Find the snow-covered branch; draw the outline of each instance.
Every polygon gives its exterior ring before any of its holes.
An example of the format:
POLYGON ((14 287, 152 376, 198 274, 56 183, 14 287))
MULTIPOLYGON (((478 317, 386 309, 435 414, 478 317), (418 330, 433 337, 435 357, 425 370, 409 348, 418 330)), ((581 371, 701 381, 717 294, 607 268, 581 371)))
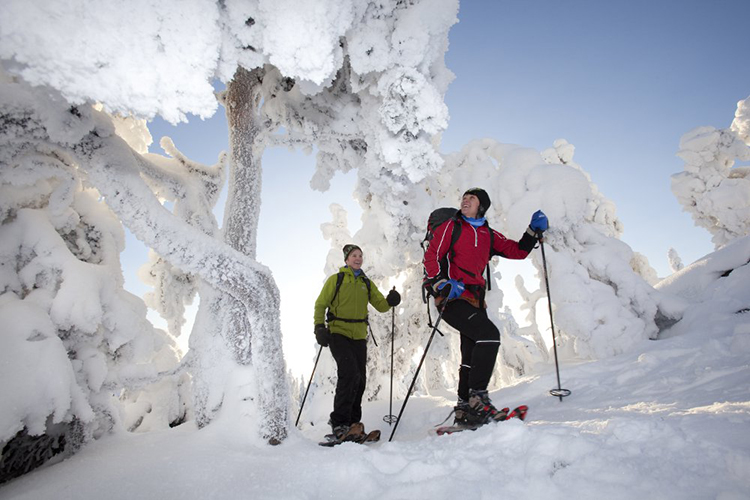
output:
POLYGON ((730 128, 717 130, 713 127, 699 127, 687 133, 681 138, 678 156, 685 161, 684 172, 672 175, 672 190, 685 211, 689 212, 698 226, 706 228, 712 235, 712 240, 718 248, 737 238, 750 234, 750 170, 746 167, 733 167, 736 161, 750 161, 750 140, 747 132, 750 127, 750 98, 739 102, 734 120, 730 128))
POLYGON ((12 81, 0 84, 0 294, 0 322, 4 329, 0 342, 1 398, 4 402, 0 411, 0 442, 10 450, 30 450, 35 462, 28 464, 29 456, 8 455, 8 460, 23 469, 39 464, 56 452, 70 453, 89 439, 103 435, 132 417, 133 429, 164 427, 185 417, 186 411, 183 391, 185 377, 167 375, 125 395, 126 374, 154 370, 169 374, 178 364, 178 352, 170 336, 148 324, 144 303, 124 290, 119 255, 126 244, 121 224, 103 202, 77 161, 70 145, 81 138, 92 123, 88 111, 71 107, 44 89, 33 89, 12 81), (162 401, 159 411, 133 404, 134 398, 162 401), (60 436, 62 445, 50 446, 60 436))

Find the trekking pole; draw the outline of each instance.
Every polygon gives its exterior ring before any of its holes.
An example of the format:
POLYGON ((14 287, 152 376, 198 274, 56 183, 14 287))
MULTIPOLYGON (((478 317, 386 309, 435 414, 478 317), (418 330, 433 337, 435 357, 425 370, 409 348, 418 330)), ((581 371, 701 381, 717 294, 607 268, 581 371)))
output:
POLYGON ((559 398, 562 403, 563 397, 571 395, 571 391, 567 389, 562 389, 560 383, 560 378, 558 358, 556 343, 556 339, 552 311, 552 305, 546 259, 543 240, 540 237, 539 241, 542 255, 545 281, 548 299, 548 303, 553 341, 553 346, 555 361, 557 380, 557 389, 550 390, 549 393, 553 396, 559 397, 559 398))
POLYGON ((394 436, 402 415, 418 376, 423 363, 435 334, 437 331, 442 318, 444 309, 442 309, 435 323, 421 359, 416 370, 415 375, 407 392, 406 397, 398 415, 391 434, 388 441, 391 442, 394 436))
POLYGON ((311 375, 305 392, 295 424, 295 428, 298 425, 304 405, 306 399, 312 382, 317 365, 323 349, 323 346, 321 345, 317 355, 311 375))
MULTIPOLYGON (((386 423, 393 424, 396 420, 396 416, 392 413, 393 395, 393 379, 394 357, 395 326, 395 308, 392 308, 392 321, 391 344, 391 356, 390 379, 390 393, 389 414, 383 417, 383 419, 386 423)), ((396 289, 394 285, 393 290, 396 289)))
POLYGON ((372 339, 374 343, 375 347, 379 347, 369 322, 368 320, 366 323, 369 330, 370 336, 372 339))

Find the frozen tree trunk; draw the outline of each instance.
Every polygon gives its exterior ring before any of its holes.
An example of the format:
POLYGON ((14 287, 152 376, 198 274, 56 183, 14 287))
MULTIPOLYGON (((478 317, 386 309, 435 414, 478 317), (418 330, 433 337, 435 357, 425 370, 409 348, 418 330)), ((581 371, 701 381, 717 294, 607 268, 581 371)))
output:
POLYGON ((269 442, 279 442, 287 436, 287 394, 279 322, 279 292, 272 279, 269 270, 174 217, 164 210, 138 175, 136 164, 127 161, 129 149, 114 138, 100 140, 98 134, 92 133, 76 146, 78 155, 88 166, 89 175, 114 211, 136 235, 174 265, 199 275, 204 281, 203 291, 209 288, 216 294, 224 294, 234 300, 231 307, 216 307, 216 302, 208 301, 208 310, 221 320, 232 318, 233 322, 209 323, 213 328, 196 332, 196 339, 191 338, 194 360, 193 376, 196 387, 196 415, 200 426, 210 422, 219 408, 231 401, 231 410, 248 419, 249 427, 257 429, 259 436, 269 442), (229 326, 236 326, 239 330, 228 331, 229 326), (255 334, 250 343, 251 326, 255 334))
MULTIPOLYGON (((199 427, 212 421, 224 403, 227 384, 237 384, 235 398, 242 402, 258 401, 261 435, 271 443, 278 443, 287 436, 288 394, 278 321, 280 308, 278 292, 262 300, 274 299, 267 306, 273 316, 253 321, 243 300, 224 291, 204 289, 201 296, 204 297, 194 331, 195 339, 191 338, 191 347, 206 354, 200 362, 202 372, 208 375, 205 380, 196 382, 196 414, 199 427), (252 367, 250 380, 235 380, 226 363, 252 367), (225 340, 222 344, 210 340, 218 336, 225 340), (270 344, 262 341, 261 336, 274 341, 270 344)), ((262 69, 250 71, 239 68, 224 97, 230 132, 230 168, 229 189, 223 228, 224 241, 235 250, 255 261, 261 194, 261 165, 262 145, 258 143, 260 128, 257 122, 257 87, 262 81, 262 69)), ((269 273, 262 277, 271 291, 277 289, 269 273)))
POLYGON ((257 231, 261 201, 261 167, 262 145, 257 144, 261 126, 257 122, 258 112, 257 87, 261 84, 264 70, 260 68, 249 71, 239 67, 234 78, 229 84, 224 101, 230 133, 230 146, 231 150, 230 165, 229 193, 224 220, 224 238, 226 243, 252 259, 256 259, 257 231))

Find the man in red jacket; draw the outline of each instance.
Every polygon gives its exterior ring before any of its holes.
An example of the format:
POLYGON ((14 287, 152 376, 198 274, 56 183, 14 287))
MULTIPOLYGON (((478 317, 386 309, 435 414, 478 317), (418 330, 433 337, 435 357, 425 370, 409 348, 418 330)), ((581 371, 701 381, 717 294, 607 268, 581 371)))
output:
POLYGON ((488 396, 487 389, 494 367, 500 343, 500 332, 488 317, 484 300, 486 284, 482 274, 492 255, 498 255, 511 259, 524 259, 534 247, 538 239, 548 227, 547 217, 540 210, 533 214, 530 226, 519 241, 510 240, 498 232, 490 229, 484 216, 491 203, 488 194, 481 188, 473 188, 466 191, 462 198, 460 210, 453 219, 448 220, 436 229, 424 257, 426 276, 425 284, 436 297, 436 306, 443 309, 442 317, 447 323, 460 332, 462 361, 459 371, 458 402, 455 408, 455 425, 475 426, 504 419, 506 414, 493 406, 488 396), (460 234, 450 250, 453 231, 460 231, 460 234))

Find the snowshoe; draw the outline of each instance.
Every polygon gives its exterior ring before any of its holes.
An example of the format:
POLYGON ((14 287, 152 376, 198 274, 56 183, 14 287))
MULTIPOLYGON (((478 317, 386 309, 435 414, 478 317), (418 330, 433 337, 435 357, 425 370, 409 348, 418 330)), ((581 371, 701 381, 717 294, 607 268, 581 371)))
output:
POLYGON ((371 443, 379 441, 381 436, 381 430, 373 430, 366 434, 359 440, 355 441, 361 444, 367 443, 371 443))
MULTIPOLYGON (((484 425, 483 423, 460 423, 449 426, 438 426, 433 431, 436 435, 441 436, 447 434, 451 434, 468 430, 475 430, 484 425)), ((502 418, 490 420, 490 422, 498 422, 505 421, 515 418, 523 421, 526 417, 529 408, 525 405, 522 405, 510 411, 507 407, 497 411, 503 414, 502 418)))

